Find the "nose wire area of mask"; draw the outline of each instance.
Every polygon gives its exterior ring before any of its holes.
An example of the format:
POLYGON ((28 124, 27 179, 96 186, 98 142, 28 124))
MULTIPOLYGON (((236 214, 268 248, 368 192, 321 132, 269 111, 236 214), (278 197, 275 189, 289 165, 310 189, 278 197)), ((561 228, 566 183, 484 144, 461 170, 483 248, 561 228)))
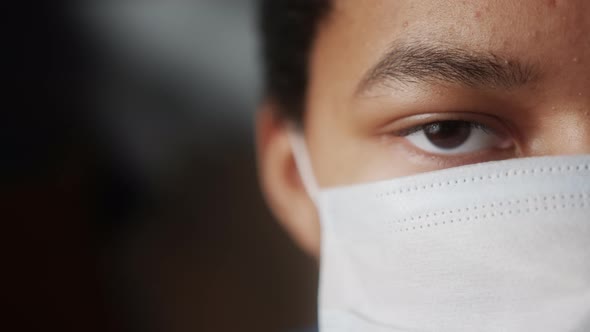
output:
POLYGON ((295 134, 292 140, 299 169, 318 207, 322 229, 319 299, 319 323, 321 332, 392 331, 590 331, 590 155, 541 157, 517 159, 464 166, 407 177, 365 184, 317 190, 303 139, 295 134))

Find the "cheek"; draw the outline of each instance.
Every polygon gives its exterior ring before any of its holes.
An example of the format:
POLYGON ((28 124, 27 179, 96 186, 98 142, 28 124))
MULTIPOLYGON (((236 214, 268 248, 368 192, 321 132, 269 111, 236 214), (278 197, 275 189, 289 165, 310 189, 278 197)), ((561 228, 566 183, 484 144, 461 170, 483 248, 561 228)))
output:
POLYGON ((436 168, 427 168, 417 161, 420 157, 414 155, 400 142, 393 142, 389 139, 376 136, 372 133, 360 133, 343 118, 330 113, 331 110, 325 109, 314 114, 310 114, 306 129, 307 141, 316 179, 322 188, 370 182, 395 178, 433 170, 436 168))
POLYGON ((355 173, 355 183, 360 183, 384 180, 426 172, 434 169, 423 167, 418 161, 419 157, 414 155, 407 149, 405 144, 398 142, 393 143, 387 138, 369 137, 358 144, 355 173))

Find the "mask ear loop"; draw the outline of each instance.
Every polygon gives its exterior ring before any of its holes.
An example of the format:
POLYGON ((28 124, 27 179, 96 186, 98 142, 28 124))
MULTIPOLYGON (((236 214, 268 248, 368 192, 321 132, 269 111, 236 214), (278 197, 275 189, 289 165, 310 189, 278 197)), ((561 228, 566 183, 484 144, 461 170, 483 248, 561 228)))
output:
POLYGON ((310 157, 302 130, 298 129, 292 125, 288 130, 288 138, 291 145, 296 166, 304 187, 309 196, 316 206, 319 193, 319 187, 316 181, 311 163, 310 157))

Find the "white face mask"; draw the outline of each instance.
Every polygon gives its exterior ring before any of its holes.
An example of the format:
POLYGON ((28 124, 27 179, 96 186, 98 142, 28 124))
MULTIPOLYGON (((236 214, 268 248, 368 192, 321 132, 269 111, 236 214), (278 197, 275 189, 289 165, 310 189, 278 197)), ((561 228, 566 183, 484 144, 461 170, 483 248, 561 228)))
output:
POLYGON ((316 186, 303 139, 295 134, 292 141, 298 167, 304 182, 318 208, 322 230, 319 308, 320 332, 425 331, 533 331, 537 332, 590 331, 590 155, 516 159, 465 166, 380 182, 319 190, 316 186))

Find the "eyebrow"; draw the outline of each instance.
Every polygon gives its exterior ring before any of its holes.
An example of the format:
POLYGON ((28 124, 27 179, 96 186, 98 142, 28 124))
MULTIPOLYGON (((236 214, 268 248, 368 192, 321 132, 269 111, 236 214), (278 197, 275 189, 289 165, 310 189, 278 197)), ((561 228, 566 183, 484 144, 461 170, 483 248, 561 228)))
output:
POLYGON ((538 78, 539 74, 536 67, 532 64, 501 57, 489 52, 479 52, 438 44, 400 44, 393 47, 365 74, 358 87, 357 92, 364 93, 375 86, 394 82, 402 84, 431 83, 446 83, 457 84, 473 88, 499 88, 510 89, 525 85, 538 78))

